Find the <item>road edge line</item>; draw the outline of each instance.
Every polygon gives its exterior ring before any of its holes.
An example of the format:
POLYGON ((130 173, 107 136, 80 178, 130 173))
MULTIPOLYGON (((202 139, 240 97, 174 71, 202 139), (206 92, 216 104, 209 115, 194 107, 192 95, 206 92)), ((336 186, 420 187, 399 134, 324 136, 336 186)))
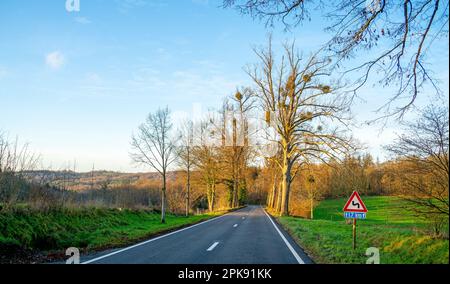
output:
POLYGON ((208 223, 212 221, 220 219, 224 217, 233 212, 233 211, 223 215, 195 224, 185 228, 178 230, 172 232, 152 239, 133 245, 105 255, 103 256, 98 257, 88 261, 80 263, 83 265, 87 264, 91 264, 102 259, 104 259, 123 252, 130 250, 135 248, 155 241, 169 236, 189 229, 208 223))
POLYGON ((305 263, 301 257, 298 254, 286 238, 282 233, 275 223, 269 215, 264 208, 262 208, 267 217, 275 228, 277 232, 278 232, 280 236, 299 264, 305 264, 305 263))

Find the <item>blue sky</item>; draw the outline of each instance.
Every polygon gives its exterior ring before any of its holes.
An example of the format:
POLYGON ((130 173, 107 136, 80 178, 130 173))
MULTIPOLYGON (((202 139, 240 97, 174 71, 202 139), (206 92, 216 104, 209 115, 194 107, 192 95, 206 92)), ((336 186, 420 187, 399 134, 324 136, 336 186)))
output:
MULTIPOLYGON (((0 8, 0 129, 24 142, 29 142, 34 150, 42 155, 45 165, 58 169, 76 160, 78 170, 87 171, 95 164, 97 169, 124 171, 139 171, 131 163, 129 157, 131 134, 150 112, 167 104, 178 117, 180 112, 191 112, 194 104, 201 104, 203 109, 220 106, 223 97, 232 94, 238 86, 249 84, 249 80, 243 69, 244 65, 257 62, 251 47, 266 44, 268 31, 262 23, 240 15, 236 11, 219 8, 220 0, 81 0, 81 11, 70 13, 65 9, 65 0, 1 0, 0 8)), ((298 46, 306 53, 313 51, 329 38, 322 32, 320 23, 311 22, 290 32, 273 30, 275 46, 279 46, 282 41, 295 38, 298 46)), ((382 156, 379 145, 394 138, 395 124, 380 132, 375 128, 356 129, 355 134, 375 156, 382 156)), ((355 115, 361 121, 375 117, 373 112, 390 90, 375 90, 369 87, 362 91, 366 102, 360 102, 355 108, 355 115)), ((430 63, 442 81, 444 91, 448 96, 448 43, 440 43, 430 63)))

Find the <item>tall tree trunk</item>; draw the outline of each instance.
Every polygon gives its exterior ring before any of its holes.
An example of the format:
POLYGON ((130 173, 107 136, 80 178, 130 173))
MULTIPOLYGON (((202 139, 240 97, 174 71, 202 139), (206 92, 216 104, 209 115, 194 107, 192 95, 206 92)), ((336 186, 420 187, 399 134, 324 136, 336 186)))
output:
POLYGON ((281 210, 280 215, 283 216, 288 216, 289 214, 289 199, 290 193, 291 177, 291 173, 292 163, 288 156, 289 155, 285 152, 283 156, 282 180, 282 193, 281 210))
POLYGON ((233 184, 230 185, 232 186, 228 185, 228 207, 231 208, 233 207, 234 195, 233 188, 233 184))
POLYGON ((212 212, 214 211, 215 201, 215 188, 216 186, 215 181, 213 182, 208 183, 208 189, 207 187, 208 193, 208 208, 210 212, 212 212))
POLYGON ((209 181, 207 184, 207 190, 206 188, 207 196, 208 205, 208 209, 211 213, 212 207, 212 199, 211 188, 211 184, 209 181))
POLYGON ((269 196, 270 198, 269 197, 269 202, 268 204, 271 209, 274 209, 276 204, 275 205, 276 195, 276 181, 275 179, 272 185, 272 189, 271 192, 269 196))
POLYGON ((232 152, 233 158, 233 163, 232 167, 233 175, 233 198, 232 206, 233 208, 237 207, 238 198, 238 179, 237 162, 238 164, 237 157, 237 121, 234 117, 233 120, 233 154, 232 152))
POLYGON ((188 217, 190 212, 190 171, 188 168, 187 179, 187 184, 186 201, 186 217, 188 217))
POLYGON ((237 198, 238 186, 237 179, 236 175, 234 175, 233 180, 233 184, 232 207, 233 208, 238 207, 236 206, 237 202, 237 198))
POLYGON ((215 209, 216 193, 215 195, 216 191, 216 184, 214 181, 213 186, 213 198, 212 207, 212 211, 216 210, 215 209))
POLYGON ((272 208, 273 191, 273 186, 272 188, 268 193, 266 201, 266 204, 268 208, 272 208))
POLYGON ((166 175, 164 172, 163 177, 163 186, 162 190, 161 207, 161 222, 164 223, 166 222, 165 218, 166 204, 166 175))
POLYGON ((282 188, 283 186, 282 179, 279 183, 279 187, 277 188, 276 195, 277 195, 276 202, 276 207, 275 209, 276 213, 280 213, 281 212, 282 196, 282 188))
POLYGON ((215 207, 215 189, 216 185, 214 181, 211 185, 211 205, 210 212, 213 212, 215 207))
MULTIPOLYGON (((189 213, 191 206, 190 202, 191 194, 191 169, 189 164, 188 163, 187 171, 187 175, 186 192, 186 217, 189 217, 189 213)), ((188 154, 189 156, 189 151, 188 154)), ((189 157, 188 159, 190 159, 189 157)))

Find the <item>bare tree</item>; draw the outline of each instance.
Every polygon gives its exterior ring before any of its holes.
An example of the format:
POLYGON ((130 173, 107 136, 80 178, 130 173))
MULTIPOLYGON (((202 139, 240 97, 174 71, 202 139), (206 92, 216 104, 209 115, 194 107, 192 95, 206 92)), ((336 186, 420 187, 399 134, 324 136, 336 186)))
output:
POLYGON ((327 69, 330 62, 313 57, 304 62, 300 56, 295 50, 294 44, 285 46, 285 54, 277 65, 269 42, 269 48, 255 51, 261 62, 253 68, 249 68, 248 73, 255 84, 255 94, 259 99, 262 107, 267 113, 267 120, 272 126, 278 136, 275 141, 278 145, 281 152, 281 159, 274 159, 280 168, 282 176, 281 210, 280 215, 289 215, 289 198, 291 183, 302 165, 318 160, 325 162, 329 159, 339 159, 349 148, 349 140, 344 138, 339 128, 331 125, 345 124, 350 119, 346 115, 348 108, 348 102, 338 95, 337 87, 334 89, 328 85, 323 85, 321 81, 330 78, 327 69))
POLYGON ((173 125, 171 121, 169 108, 161 109, 152 114, 149 114, 145 122, 139 128, 138 134, 132 136, 132 141, 131 143, 133 151, 130 155, 134 162, 141 165, 149 166, 160 174, 162 178, 162 190, 161 207, 161 222, 165 223, 166 198, 167 180, 167 174, 169 166, 174 162, 176 157, 175 152, 175 145, 171 136, 171 132, 173 125))
POLYGON ((248 169, 249 161, 253 153, 250 146, 251 134, 249 128, 249 115, 255 104, 255 98, 252 91, 248 88, 243 88, 240 92, 239 89, 230 101, 227 97, 222 109, 222 124, 221 128, 222 136, 222 153, 224 157, 229 163, 227 168, 230 173, 230 180, 228 181, 230 188, 230 208, 239 207, 239 193, 240 187, 246 184, 245 177, 245 173, 248 169))
POLYGON ((309 175, 307 179, 307 195, 310 202, 310 218, 313 219, 314 219, 314 213, 315 203, 318 199, 320 197, 320 193, 317 189, 316 183, 316 179, 313 175, 309 175))
POLYGON ((278 206, 279 202, 277 202, 278 198, 281 193, 280 192, 279 184, 280 175, 280 171, 278 167, 278 163, 274 160, 281 157, 277 156, 273 156, 275 157, 270 157, 265 159, 265 167, 267 170, 270 177, 270 186, 268 194, 268 198, 267 203, 269 208, 274 209, 275 209, 278 213, 281 207, 282 206, 278 206))
POLYGON ((422 111, 419 119, 412 123, 405 123, 405 133, 399 136, 393 144, 386 147, 386 149, 400 160, 406 163, 406 166, 399 168, 394 175, 402 180, 404 187, 403 193, 406 199, 416 205, 414 210, 427 216, 434 215, 445 215, 448 221, 449 209, 449 125, 448 107, 429 106, 422 111))
POLYGON ((188 120, 183 123, 182 128, 179 132, 179 144, 177 154, 179 159, 178 160, 179 164, 186 172, 186 216, 189 216, 190 212, 190 202, 191 180, 191 173, 193 165, 194 138, 194 124, 192 120, 188 120))
POLYGON ((221 160, 220 144, 217 143, 216 139, 220 139, 221 134, 218 130, 216 120, 213 116, 202 121, 195 129, 195 145, 193 153, 194 157, 193 164, 196 170, 200 171, 201 178, 206 187, 206 195, 208 203, 208 207, 210 212, 214 211, 217 197, 216 192, 217 184, 220 182, 221 174, 220 174, 223 164, 221 160))
POLYGON ((355 79, 354 92, 358 90, 367 83, 369 78, 376 76, 382 85, 396 85, 397 89, 388 102, 378 110, 384 110, 387 116, 396 114, 400 117, 413 105, 426 81, 440 93, 437 82, 427 66, 427 55, 431 53, 432 47, 443 37, 448 37, 449 2, 440 0, 414 0, 394 1, 382 0, 362 1, 344 0, 332 1, 310 0, 223 0, 224 7, 235 7, 242 13, 266 21, 266 25, 272 25, 277 21, 281 21, 287 29, 311 19, 312 11, 327 20, 324 29, 332 33, 332 39, 324 45, 323 51, 337 58, 334 66, 339 67, 344 61, 354 58, 363 58, 363 62, 347 69, 344 73, 350 78, 355 79), (396 107, 392 106, 394 102, 402 102, 396 107))

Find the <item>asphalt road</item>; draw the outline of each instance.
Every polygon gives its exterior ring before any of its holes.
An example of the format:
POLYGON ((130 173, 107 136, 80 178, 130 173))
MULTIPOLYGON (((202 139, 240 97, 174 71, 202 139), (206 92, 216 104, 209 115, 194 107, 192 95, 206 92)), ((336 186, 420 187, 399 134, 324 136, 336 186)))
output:
POLYGON ((278 226, 260 206, 250 206, 245 208, 205 222, 177 231, 143 242, 127 248, 108 252, 94 256, 82 257, 82 263, 87 264, 308 264, 312 262, 302 250, 282 228, 278 226))

